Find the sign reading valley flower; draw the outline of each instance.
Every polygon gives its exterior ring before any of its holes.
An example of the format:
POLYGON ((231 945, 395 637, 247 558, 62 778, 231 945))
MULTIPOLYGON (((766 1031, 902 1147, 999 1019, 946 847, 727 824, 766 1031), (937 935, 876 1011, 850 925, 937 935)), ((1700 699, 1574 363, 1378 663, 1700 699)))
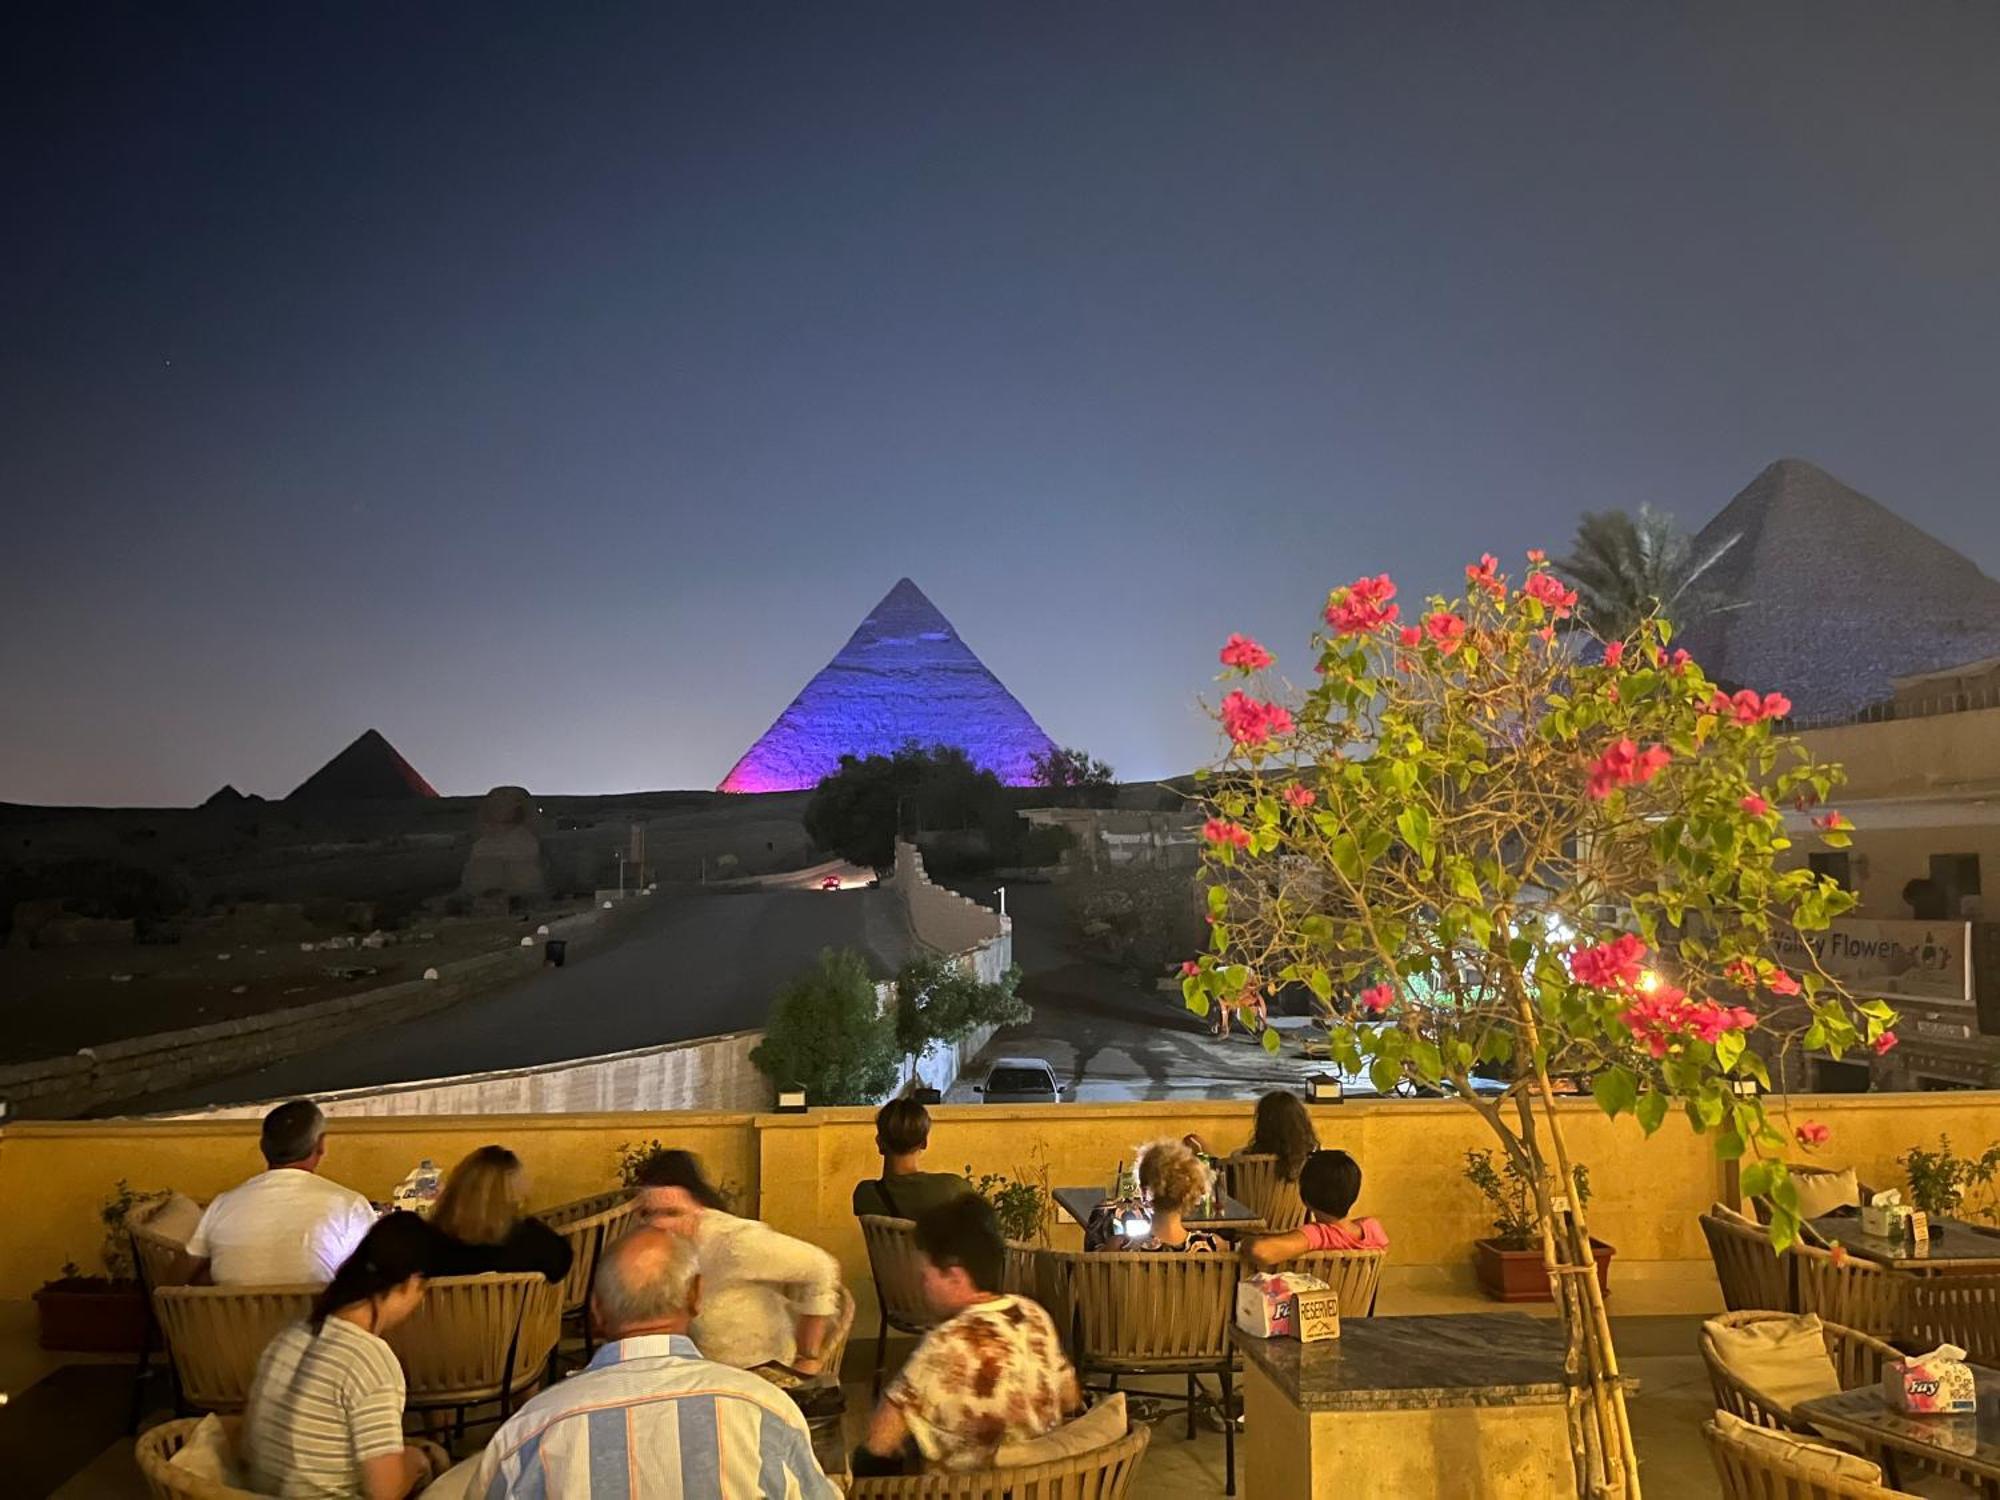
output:
POLYGON ((1773 956, 1792 969, 1822 972, 1852 995, 1899 999, 1919 999, 1940 1005, 1973 1006, 1970 927, 1968 922, 1860 919, 1843 917, 1834 919, 1828 929, 1800 934, 1781 932, 1773 935, 1773 956))

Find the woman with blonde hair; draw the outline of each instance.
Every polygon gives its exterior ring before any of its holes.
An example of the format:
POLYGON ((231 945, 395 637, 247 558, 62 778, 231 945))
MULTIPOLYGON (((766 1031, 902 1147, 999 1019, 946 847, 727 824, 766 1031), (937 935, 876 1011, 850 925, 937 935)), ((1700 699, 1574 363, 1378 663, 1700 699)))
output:
POLYGON ((1148 1252, 1212 1251, 1226 1248, 1214 1233, 1186 1228, 1182 1215, 1209 1195, 1213 1177, 1206 1163, 1181 1140, 1163 1139, 1147 1144, 1139 1154, 1136 1171, 1141 1197, 1151 1219, 1145 1231, 1122 1240, 1113 1238, 1096 1248, 1148 1252))
POLYGON ((572 1259, 571 1247, 561 1235, 525 1212, 526 1175, 518 1155, 499 1145, 488 1145, 472 1151, 453 1168, 433 1210, 429 1224, 437 1232, 432 1276, 465 1275, 489 1272, 541 1272, 549 1282, 559 1282, 567 1275, 572 1259))

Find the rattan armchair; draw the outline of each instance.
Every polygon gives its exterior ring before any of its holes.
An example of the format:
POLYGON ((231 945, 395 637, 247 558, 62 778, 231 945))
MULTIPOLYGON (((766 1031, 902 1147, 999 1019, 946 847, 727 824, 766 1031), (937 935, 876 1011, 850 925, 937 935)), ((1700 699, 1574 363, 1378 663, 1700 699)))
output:
POLYGON ((1886 1270, 1881 1266, 1833 1251, 1798 1243, 1787 1252, 1786 1259, 1794 1262, 1795 1311, 1818 1314, 1824 1320, 1886 1340, 1903 1335, 1908 1317, 1907 1297, 1919 1278, 1886 1270))
POLYGON ((986 1471, 940 1472, 913 1476, 857 1479, 846 1490, 850 1500, 1008 1500, 1120 1500, 1129 1493, 1151 1434, 1149 1428, 1139 1423, 1119 1441, 1068 1459, 1035 1465, 986 1471))
MULTIPOLYGON (((153 1370, 153 1355, 157 1347, 164 1352, 164 1339, 151 1309, 151 1293, 157 1287, 186 1285, 201 1262, 188 1253, 184 1243, 170 1238, 145 1225, 128 1223, 127 1229, 135 1273, 148 1306, 147 1322, 135 1367, 127 1431, 136 1434, 144 1402, 145 1389, 153 1370)), ((174 1382, 170 1354, 165 1367, 170 1388, 174 1382)))
MULTIPOLYGON (((1815 1429, 1778 1400, 1740 1380, 1726 1365, 1705 1326, 1700 1337, 1701 1353, 1708 1372, 1717 1407, 1752 1425, 1814 1436, 1815 1429)), ((1885 1363, 1900 1357, 1896 1348, 1877 1337, 1822 1320, 1823 1337, 1842 1391, 1879 1384, 1885 1363)), ((1727 1313, 1713 1321, 1735 1328, 1793 1315, 1774 1311, 1744 1311, 1727 1313)))
POLYGON ((537 1212, 536 1216, 551 1227, 560 1230, 574 1220, 593 1216, 621 1205, 636 1205, 632 1191, 624 1187, 566 1202, 537 1212))
POLYGON ((1751 1222, 1737 1222, 1713 1213, 1703 1213, 1699 1219, 1723 1294, 1724 1306, 1730 1311, 1797 1312, 1798 1306, 1794 1282, 1796 1261, 1777 1253, 1766 1231, 1751 1222))
POLYGON ((1185 1376, 1189 1437, 1193 1437, 1199 1375, 1213 1374, 1221 1383, 1227 1495, 1235 1494, 1234 1350, 1230 1335, 1240 1263, 1235 1255, 1218 1252, 1062 1252, 1055 1257, 1065 1263, 1077 1306, 1074 1361, 1080 1376, 1107 1375, 1114 1390, 1121 1376, 1185 1376))
POLYGON ((1281 1177, 1276 1155, 1245 1153, 1230 1157, 1223 1163, 1227 1192, 1263 1219, 1262 1233, 1280 1233, 1296 1229, 1304 1222, 1305 1208, 1299 1194, 1297 1180, 1281 1177))
POLYGON ((585 1362, 594 1354, 595 1338, 589 1303, 591 1288, 604 1248, 624 1232, 635 1210, 632 1203, 619 1194, 609 1204, 591 1213, 567 1217, 561 1223, 546 1221, 570 1244, 571 1264, 562 1284, 560 1317, 565 1325, 573 1325, 582 1343, 585 1362))
POLYGON ((1807 1471, 1773 1454, 1768 1454, 1722 1430, 1715 1421, 1704 1423, 1704 1433, 1720 1479, 1724 1500, 1918 1500, 1906 1491, 1890 1489, 1875 1483, 1807 1471))
POLYGON ((232 1414, 243 1410, 262 1352, 273 1336, 289 1324, 308 1318, 321 1287, 310 1285, 283 1286, 172 1286, 156 1288, 151 1296, 154 1313, 171 1358, 181 1405, 198 1410, 232 1414))
POLYGON ((1285 1262, 1279 1270, 1312 1275, 1323 1281, 1338 1294, 1338 1310, 1342 1317, 1372 1316, 1387 1251, 1310 1251, 1285 1262))
POLYGON ((938 1321, 924 1296, 919 1255, 913 1237, 913 1220, 863 1214, 860 1221, 880 1310, 873 1375, 873 1394, 879 1396, 885 1374, 888 1334, 892 1330, 920 1337, 938 1321))
POLYGON ((1073 1293, 1069 1284, 1066 1260, 1047 1248, 1009 1241, 1003 1291, 1035 1301, 1047 1311, 1067 1350, 1073 1343, 1075 1314, 1073 1293))
MULTIPOLYGON (((154 1500, 266 1500, 258 1494, 199 1477, 171 1463, 173 1456, 189 1441, 203 1418, 185 1418, 159 1424, 138 1437, 135 1444, 135 1457, 154 1500)), ((449 1467, 450 1458, 437 1444, 413 1437, 408 1443, 424 1451, 438 1473, 449 1467)), ((238 1437, 238 1419, 228 1417, 224 1422, 233 1449, 238 1437)))
POLYGON ((2000 1276, 1955 1273, 1909 1277, 1905 1295, 1903 1332, 1919 1349, 1949 1343, 1965 1350, 1971 1363, 1991 1366, 2000 1361, 2000 1276))
POLYGON ((416 1310, 384 1335, 403 1367, 406 1379, 406 1412, 453 1410, 461 1436, 470 1410, 498 1403, 500 1421, 512 1414, 517 1399, 532 1392, 542 1381, 559 1333, 561 1288, 537 1272, 430 1278, 416 1310))

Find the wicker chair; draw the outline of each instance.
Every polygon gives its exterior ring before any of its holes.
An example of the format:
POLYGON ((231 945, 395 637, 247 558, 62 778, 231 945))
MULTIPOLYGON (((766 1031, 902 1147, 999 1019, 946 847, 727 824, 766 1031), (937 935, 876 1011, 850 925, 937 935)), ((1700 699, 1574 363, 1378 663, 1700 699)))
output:
POLYGON ((1309 1252, 1284 1263, 1282 1270, 1316 1276, 1337 1292, 1341 1317, 1373 1315, 1380 1280, 1387 1252, 1377 1250, 1309 1252))
MULTIPOLYGON (((1701 1351, 1718 1407, 1753 1425, 1815 1437, 1815 1429, 1782 1403, 1742 1382, 1724 1363, 1706 1327, 1700 1337, 1701 1351)), ((1885 1363, 1900 1357, 1897 1349, 1879 1338, 1823 1320, 1821 1329, 1842 1391, 1879 1384, 1885 1363)), ((1734 1328, 1793 1315, 1770 1311, 1727 1312, 1715 1321, 1734 1328)))
POLYGON ((873 1394, 879 1396, 885 1372, 888 1333, 892 1330, 918 1336, 929 1330, 937 1320, 923 1293, 919 1255, 913 1237, 914 1224, 911 1220, 863 1214, 859 1220, 863 1233, 880 1310, 873 1376, 873 1394))
POLYGON ((1794 1282, 1796 1262, 1776 1252, 1767 1234, 1754 1224, 1734 1222, 1714 1214, 1704 1213, 1699 1221, 1711 1254, 1726 1308, 1730 1311, 1797 1311, 1798 1305, 1794 1282))
POLYGON ((1971 1363, 1991 1366, 2000 1360, 2000 1276, 1951 1274, 1909 1277, 1905 1295, 1903 1332, 1919 1349, 1949 1343, 1966 1350, 1971 1363))
POLYGON ((1051 1252, 1065 1265, 1075 1296, 1077 1320, 1075 1363, 1080 1375, 1107 1374, 1114 1390, 1121 1376, 1180 1375, 1186 1378, 1189 1437, 1194 1435, 1198 1375, 1214 1374, 1221 1383, 1227 1495, 1235 1494, 1234 1352, 1230 1336, 1240 1261, 1229 1253, 1051 1252))
POLYGON ((1704 1431, 1721 1483, 1724 1500, 1918 1500, 1909 1493, 1860 1480, 1802 1472, 1774 1455, 1769 1455, 1722 1431, 1712 1420, 1704 1424, 1704 1431))
POLYGON ((1792 1246, 1785 1257, 1794 1263, 1795 1309, 1802 1313, 1816 1313, 1824 1320, 1886 1340, 1903 1334, 1907 1318, 1906 1302, 1910 1289, 1921 1279, 1888 1271, 1877 1265, 1800 1243, 1792 1246))
POLYGON ((853 1295, 843 1282, 838 1288, 838 1305, 821 1347, 822 1365, 825 1376, 835 1384, 841 1383, 841 1369, 857 1314, 857 1305, 853 1295))
POLYGON ((542 1381, 559 1333, 561 1288, 538 1273, 488 1274, 431 1278, 416 1312, 383 1335, 403 1366, 407 1383, 406 1412, 454 1410, 457 1435, 463 1435, 469 1409, 498 1403, 500 1421, 512 1414, 517 1398, 532 1392, 542 1381))
POLYGON ((1067 1275, 1067 1262, 1046 1248, 1009 1241, 1004 1291, 1036 1302, 1048 1312, 1068 1350, 1073 1344, 1075 1313, 1074 1296, 1067 1275))
POLYGON ((1043 1464, 985 1471, 943 1472, 904 1477, 857 1479, 846 1489, 850 1500, 1015 1500, 1120 1500, 1129 1493, 1152 1432, 1140 1423, 1118 1442, 1063 1460, 1043 1464))
MULTIPOLYGON (((185 1418, 159 1424, 138 1437, 134 1455, 154 1500, 265 1500, 255 1493, 203 1479, 172 1465, 171 1459, 191 1437, 203 1418, 185 1418)), ((449 1456, 436 1444, 414 1437, 409 1444, 424 1450, 438 1473, 450 1466, 449 1456)), ((228 1418, 223 1420, 233 1449, 237 1436, 238 1419, 228 1418)))
MULTIPOLYGON (((167 1237, 142 1224, 127 1224, 136 1277, 148 1305, 148 1318, 135 1368, 127 1431, 136 1434, 144 1403, 144 1391, 153 1371, 153 1355, 157 1346, 164 1352, 164 1340, 151 1313, 151 1293, 157 1287, 187 1285, 200 1262, 186 1251, 185 1244, 167 1237)), ((170 1388, 173 1382, 171 1359, 168 1355, 166 1370, 170 1388)), ((169 1395, 178 1410, 178 1398, 169 1395)))
POLYGON ((284 1286, 167 1286, 154 1289, 152 1307, 172 1362, 181 1405, 198 1410, 232 1414, 242 1410, 264 1348, 279 1330, 308 1316, 321 1287, 309 1285, 284 1286))
MULTIPOLYGON (((560 1317, 566 1326, 573 1325, 582 1343, 585 1362, 594 1354, 595 1338, 589 1307, 590 1290, 604 1248, 623 1233, 634 1211, 630 1201, 621 1197, 590 1214, 568 1217, 561 1223, 550 1226, 563 1236, 573 1252, 569 1270, 562 1284, 560 1317)), ((552 1362, 551 1375, 556 1373, 552 1362)))
POLYGON ((535 1216, 551 1227, 560 1230, 574 1220, 593 1216, 620 1205, 634 1203, 633 1193, 628 1189, 620 1188, 563 1203, 537 1212, 535 1216))
POLYGON ((1227 1192, 1258 1214, 1263 1221, 1263 1232, 1278 1233, 1296 1229, 1304 1222, 1305 1208, 1299 1194, 1296 1179, 1282 1178, 1275 1155, 1246 1153, 1230 1157, 1223 1163, 1227 1192))

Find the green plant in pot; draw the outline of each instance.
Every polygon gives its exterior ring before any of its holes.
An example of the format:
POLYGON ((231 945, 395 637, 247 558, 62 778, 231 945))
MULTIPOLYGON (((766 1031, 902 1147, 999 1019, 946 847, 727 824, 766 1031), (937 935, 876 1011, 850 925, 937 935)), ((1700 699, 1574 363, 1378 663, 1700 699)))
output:
POLYGON ((1897 1160, 1905 1170, 1910 1205, 1934 1219, 1949 1217, 1978 1218, 1993 1222, 2000 1216, 1992 1197, 1996 1175, 2000 1175, 2000 1141, 1991 1145, 1978 1157, 1960 1157, 1954 1150, 1947 1135, 1940 1134, 1936 1152, 1915 1146, 1897 1160))
POLYGON ((103 1274, 85 1274, 75 1261, 66 1261, 57 1275, 35 1293, 39 1342, 42 1348, 75 1352, 135 1353, 146 1346, 149 1312, 133 1260, 128 1224, 136 1216, 142 1216, 171 1196, 164 1190, 136 1190, 122 1179, 99 1208, 103 1237, 98 1251, 103 1274))
POLYGON ((1031 1154, 1031 1166, 1025 1170, 1016 1167, 1016 1177, 990 1172, 974 1178, 970 1164, 963 1173, 977 1193, 992 1206, 1005 1238, 1012 1243, 1046 1246, 1052 1201, 1049 1170, 1044 1153, 1038 1146, 1031 1154))
MULTIPOLYGON (((1504 1156, 1497 1168, 1490 1150, 1474 1149, 1466 1151, 1463 1175, 1483 1197, 1492 1215, 1493 1234, 1474 1242, 1474 1265, 1477 1282, 1489 1296, 1502 1301, 1551 1301, 1552 1294, 1543 1258, 1532 1183, 1511 1156, 1504 1156)), ((1612 1246, 1593 1237, 1591 1245, 1603 1294, 1608 1296, 1608 1266, 1615 1252, 1612 1246)), ((1574 1169, 1578 1209, 1587 1208, 1591 1195, 1588 1167, 1578 1162, 1574 1169)))

